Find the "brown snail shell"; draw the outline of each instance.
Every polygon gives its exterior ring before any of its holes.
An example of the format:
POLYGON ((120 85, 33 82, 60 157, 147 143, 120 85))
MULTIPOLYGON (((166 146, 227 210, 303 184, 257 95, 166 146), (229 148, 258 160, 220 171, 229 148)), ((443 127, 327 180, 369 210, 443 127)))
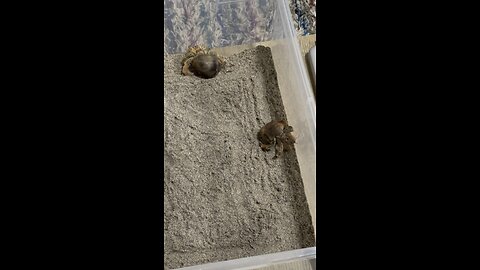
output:
POLYGON ((203 54, 197 56, 192 59, 189 69, 194 75, 203 78, 207 79, 215 77, 219 73, 221 69, 221 64, 219 58, 215 55, 207 54, 203 54))

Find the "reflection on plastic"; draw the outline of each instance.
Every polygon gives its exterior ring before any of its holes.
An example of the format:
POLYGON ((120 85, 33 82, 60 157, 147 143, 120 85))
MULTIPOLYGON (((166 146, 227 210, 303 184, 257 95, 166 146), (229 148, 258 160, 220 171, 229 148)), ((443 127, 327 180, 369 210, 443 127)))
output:
MULTIPOLYGON (((316 259, 316 247, 311 247, 313 248, 308 248, 289 251, 257 256, 250 257, 226 261, 201 265, 192 266, 190 267, 180 268, 177 270, 236 270, 257 269, 261 267, 266 267, 278 264, 311 259, 316 259)), ((311 260, 311 263, 315 264, 315 260, 311 260)))

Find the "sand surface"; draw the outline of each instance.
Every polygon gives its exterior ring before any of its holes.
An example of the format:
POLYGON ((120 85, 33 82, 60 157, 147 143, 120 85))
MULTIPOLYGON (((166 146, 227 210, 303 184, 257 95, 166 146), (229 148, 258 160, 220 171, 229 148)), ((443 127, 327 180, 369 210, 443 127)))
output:
POLYGON ((165 268, 169 269, 315 246, 313 229, 295 151, 289 152, 279 159, 272 159, 274 152, 261 152, 256 136, 261 127, 272 120, 285 117, 270 49, 260 46, 229 57, 227 67, 214 78, 209 80, 182 76, 180 62, 182 55, 173 55, 165 58, 164 116, 165 122, 164 131, 164 208, 164 232, 165 268))

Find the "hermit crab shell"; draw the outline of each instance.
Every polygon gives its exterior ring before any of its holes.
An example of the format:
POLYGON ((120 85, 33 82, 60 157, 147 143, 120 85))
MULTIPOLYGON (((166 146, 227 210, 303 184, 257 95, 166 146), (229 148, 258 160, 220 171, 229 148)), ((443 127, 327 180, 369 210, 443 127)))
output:
POLYGON ((216 55, 208 54, 201 54, 194 57, 191 62, 189 68, 190 72, 191 72, 196 76, 207 79, 215 77, 219 73, 221 69, 221 63, 219 59, 216 55))

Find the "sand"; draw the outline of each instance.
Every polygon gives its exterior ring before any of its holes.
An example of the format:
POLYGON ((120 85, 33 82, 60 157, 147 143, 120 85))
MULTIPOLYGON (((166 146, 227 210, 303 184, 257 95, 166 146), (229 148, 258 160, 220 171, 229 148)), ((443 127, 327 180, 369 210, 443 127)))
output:
POLYGON ((212 79, 182 76, 180 62, 182 55, 173 55, 165 58, 164 117, 164 176, 164 236, 165 268, 169 269, 315 246, 312 225, 295 150, 287 153, 281 158, 273 160, 274 152, 261 152, 256 136, 258 130, 273 119, 286 118, 280 94, 270 49, 261 46, 227 57, 227 67, 212 79))

